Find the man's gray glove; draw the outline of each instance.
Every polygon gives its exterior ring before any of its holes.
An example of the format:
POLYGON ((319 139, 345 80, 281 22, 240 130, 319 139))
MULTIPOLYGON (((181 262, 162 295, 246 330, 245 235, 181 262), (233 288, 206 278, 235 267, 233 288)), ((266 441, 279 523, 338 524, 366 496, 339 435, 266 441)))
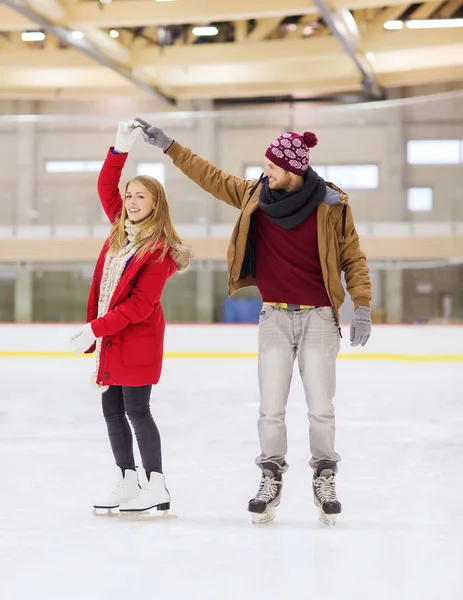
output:
POLYGON ((160 148, 165 152, 172 144, 174 140, 166 135, 162 129, 155 127, 151 125, 145 121, 137 117, 135 120, 137 122, 141 125, 143 132, 143 137, 144 141, 150 144, 160 148))
POLYGON ((351 346, 355 347, 360 344, 362 347, 366 345, 371 333, 371 310, 367 307, 359 307, 355 309, 350 329, 350 338, 351 346))

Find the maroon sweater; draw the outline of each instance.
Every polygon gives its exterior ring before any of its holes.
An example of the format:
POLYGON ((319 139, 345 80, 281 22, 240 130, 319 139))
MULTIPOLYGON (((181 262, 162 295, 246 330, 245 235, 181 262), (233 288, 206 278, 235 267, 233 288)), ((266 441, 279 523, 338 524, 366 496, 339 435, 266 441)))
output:
POLYGON ((317 210, 313 211, 306 220, 293 229, 285 230, 271 221, 260 208, 252 216, 252 224, 255 242, 256 262, 256 283, 264 302, 279 302, 291 304, 322 306, 331 306, 324 284, 318 248, 317 225, 317 210))

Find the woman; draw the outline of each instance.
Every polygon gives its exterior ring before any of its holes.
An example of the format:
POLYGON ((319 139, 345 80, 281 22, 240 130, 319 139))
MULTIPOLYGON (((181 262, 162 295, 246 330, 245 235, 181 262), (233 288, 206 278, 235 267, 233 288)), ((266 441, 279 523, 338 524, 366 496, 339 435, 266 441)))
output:
POLYGON ((155 178, 144 176, 138 176, 127 182, 123 200, 117 187, 131 146, 141 131, 140 124, 130 121, 119 125, 115 146, 109 150, 98 180, 98 192, 103 208, 112 224, 111 233, 103 248, 96 265, 90 292, 87 314, 87 324, 72 337, 71 342, 76 352, 92 353, 96 348, 96 370, 93 381, 102 391, 102 405, 114 458, 120 470, 119 478, 114 489, 94 505, 94 515, 98 507, 109 510, 119 507, 120 512, 143 511, 153 508, 167 511, 170 507, 170 496, 166 488, 162 467, 160 435, 150 411, 150 397, 152 386, 159 382, 162 367, 165 321, 160 300, 165 283, 170 276, 187 268, 191 259, 190 250, 182 243, 172 223, 164 189, 155 178), (134 459, 131 429, 127 417, 133 427, 149 485, 140 490, 134 459))

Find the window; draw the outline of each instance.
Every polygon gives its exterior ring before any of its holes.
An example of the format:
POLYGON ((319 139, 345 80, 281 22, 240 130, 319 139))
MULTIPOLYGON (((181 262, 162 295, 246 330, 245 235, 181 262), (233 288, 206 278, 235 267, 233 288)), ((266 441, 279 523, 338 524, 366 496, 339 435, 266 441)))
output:
POLYGON ((463 163, 463 142, 460 140, 412 140, 407 142, 407 159, 409 164, 424 165, 455 164, 463 163))
POLYGON ((48 173, 92 173, 99 172, 103 164, 103 161, 47 161, 45 164, 45 171, 48 173))
POLYGON ((261 166, 247 166, 245 169, 245 179, 248 180, 252 180, 259 179, 261 175, 263 172, 263 167, 261 166))
POLYGON ((379 169, 377 165, 329 165, 313 166, 314 170, 325 180, 331 182, 342 189, 346 190, 351 189, 377 189, 379 186, 379 169))
POLYGON ((418 187, 414 188, 409 188, 407 192, 407 204, 408 210, 413 212, 424 211, 431 211, 433 207, 433 192, 432 188, 422 187, 418 187))
POLYGON ((139 163, 137 166, 137 175, 145 175, 153 177, 159 181, 164 188, 165 186, 165 165, 162 163, 139 163))

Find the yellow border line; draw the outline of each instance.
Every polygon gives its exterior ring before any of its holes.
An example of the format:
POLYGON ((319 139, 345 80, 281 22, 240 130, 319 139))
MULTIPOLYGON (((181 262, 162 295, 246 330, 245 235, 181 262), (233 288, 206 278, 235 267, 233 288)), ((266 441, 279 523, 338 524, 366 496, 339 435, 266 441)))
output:
MULTIPOLYGON (((421 355, 386 353, 340 353, 339 359, 356 360, 381 360, 411 362, 463 362, 463 355, 443 355, 439 354, 431 355, 421 355)), ((258 355, 254 352, 204 352, 193 351, 189 352, 164 352, 164 358, 187 359, 256 359, 258 355)), ((60 351, 0 351, 0 358, 88 358, 94 355, 77 355, 72 352, 60 351)))

